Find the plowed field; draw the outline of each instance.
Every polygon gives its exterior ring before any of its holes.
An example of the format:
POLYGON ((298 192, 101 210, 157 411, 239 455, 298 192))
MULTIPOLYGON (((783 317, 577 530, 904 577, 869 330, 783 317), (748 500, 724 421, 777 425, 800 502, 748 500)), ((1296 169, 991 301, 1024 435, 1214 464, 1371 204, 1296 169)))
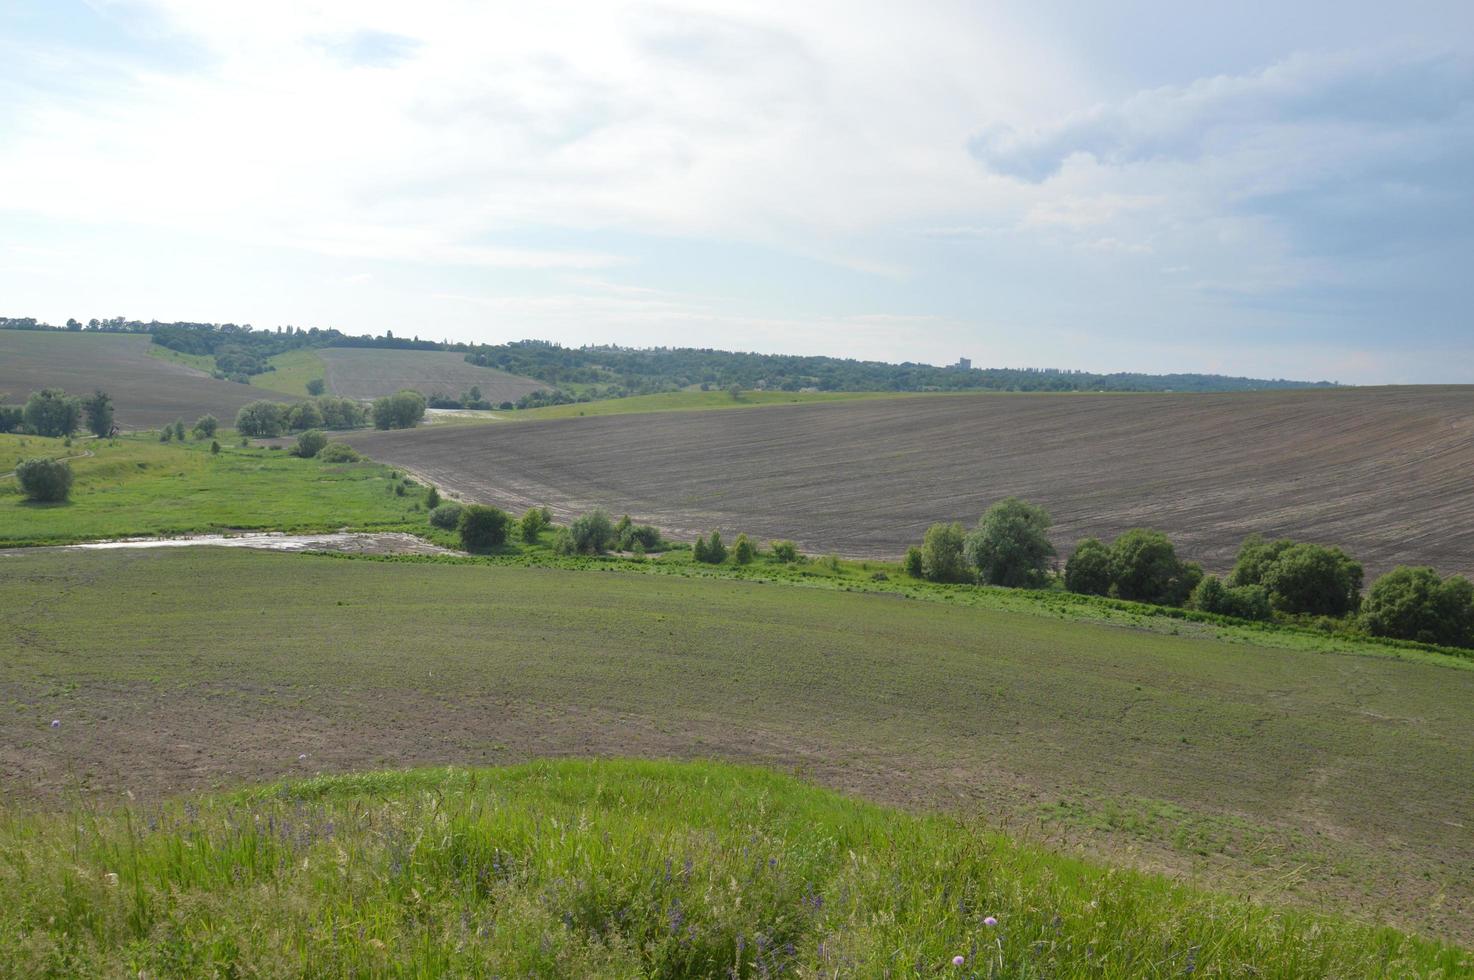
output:
POLYGON ((972 395, 756 408, 737 411, 649 414, 359 434, 349 441, 378 459, 413 469, 458 496, 517 508, 546 502, 563 518, 598 504, 651 522, 680 537, 715 528, 765 537, 791 537, 807 550, 859 557, 898 557, 934 520, 974 521, 991 502, 1013 493, 1045 505, 1055 516, 1054 538, 1062 551, 1086 534, 1108 538, 1130 527, 1149 524, 1171 533, 1181 552, 1215 570, 1227 568, 1241 539, 1254 530, 1344 546, 1375 574, 1399 563, 1427 563, 1447 572, 1474 573, 1474 388, 1452 386, 1208 394, 1070 395, 972 395))
POLYGON ((217 380, 191 368, 149 356, 150 338, 144 335, 0 330, 0 393, 18 404, 31 392, 46 387, 60 387, 73 394, 88 395, 95 389, 105 390, 114 400, 117 422, 121 428, 153 428, 181 419, 190 424, 201 415, 211 413, 230 426, 242 405, 265 396, 281 401, 290 397, 227 381, 217 380))
POLYGON ((404 389, 416 390, 428 396, 437 393, 457 398, 473 386, 478 386, 484 398, 495 404, 516 399, 545 386, 540 382, 493 369, 467 363, 461 354, 452 352, 340 348, 329 348, 318 352, 325 365, 328 388, 336 395, 359 399, 377 398, 404 389))

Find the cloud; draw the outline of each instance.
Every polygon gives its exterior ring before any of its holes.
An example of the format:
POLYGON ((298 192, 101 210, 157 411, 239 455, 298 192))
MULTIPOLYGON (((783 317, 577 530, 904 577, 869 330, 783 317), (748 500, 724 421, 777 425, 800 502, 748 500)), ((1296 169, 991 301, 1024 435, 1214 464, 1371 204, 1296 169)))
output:
POLYGON ((332 57, 344 65, 360 67, 390 67, 413 55, 421 44, 416 39, 399 34, 370 30, 361 30, 342 35, 320 37, 309 39, 332 57))

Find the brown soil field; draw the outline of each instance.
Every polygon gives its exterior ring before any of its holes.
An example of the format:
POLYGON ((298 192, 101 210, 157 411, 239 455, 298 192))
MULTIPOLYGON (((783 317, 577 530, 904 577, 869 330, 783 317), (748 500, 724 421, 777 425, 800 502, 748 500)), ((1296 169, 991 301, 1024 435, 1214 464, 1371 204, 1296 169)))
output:
POLYGON ((405 389, 416 390, 428 396, 437 393, 457 398, 473 386, 479 386, 484 397, 494 404, 516 400, 526 394, 545 387, 542 382, 467 363, 461 354, 452 352, 341 348, 330 348, 317 351, 325 365, 328 389, 336 395, 359 399, 377 398, 405 389))
POLYGON ((150 338, 144 335, 0 330, 0 393, 15 402, 22 402, 31 392, 46 387, 59 387, 75 395, 89 395, 98 388, 112 395, 118 425, 123 429, 155 428, 182 418, 188 425, 204 414, 213 414, 229 426, 242 405, 263 397, 289 401, 289 397, 214 378, 191 368, 149 356, 150 338))
POLYGON ((647 414, 354 434, 347 441, 377 459, 412 470, 458 497, 514 508, 546 503, 563 519, 597 505, 650 522, 681 538, 710 530, 793 539, 809 552, 876 558, 898 556, 935 521, 974 521, 995 500, 1013 494, 1045 505, 1056 519, 1052 535, 1063 557, 1076 540, 1091 534, 1107 539, 1133 526, 1156 526, 1172 535, 1181 553, 1216 571, 1229 568, 1241 539, 1254 531, 1342 546, 1365 564, 1371 576, 1400 563, 1431 564, 1445 572, 1474 573, 1474 387, 1431 386, 1216 394, 968 395, 755 408, 738 411, 647 414))

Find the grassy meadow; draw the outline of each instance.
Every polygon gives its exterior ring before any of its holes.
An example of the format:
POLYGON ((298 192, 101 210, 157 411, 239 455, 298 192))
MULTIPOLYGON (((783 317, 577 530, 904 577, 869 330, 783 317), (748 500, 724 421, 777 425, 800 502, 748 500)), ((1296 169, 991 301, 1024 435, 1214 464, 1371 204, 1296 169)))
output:
POLYGON ((745 390, 735 400, 728 391, 683 390, 647 395, 601 399, 588 402, 512 411, 494 411, 483 414, 482 418, 468 417, 467 421, 522 421, 665 412, 719 410, 793 404, 818 404, 827 402, 926 396, 911 392, 794 392, 745 390))
POLYGON ((309 381, 324 379, 326 367, 314 349, 303 349, 286 352, 272 356, 268 361, 274 370, 249 377, 251 385, 264 389, 268 392, 275 392, 304 397, 308 396, 307 385, 309 381))
POLYGON ((884 595, 746 581, 480 564, 406 563, 202 548, 123 552, 35 552, 0 563, 7 603, 0 615, 0 688, 7 700, 0 722, 8 786, 40 802, 129 791, 142 801, 300 774, 453 763, 493 765, 559 755, 712 757, 786 767, 837 789, 908 806, 945 809, 1031 827, 1121 863, 1167 869, 1203 884, 1288 905, 1328 909, 1470 943, 1474 841, 1461 829, 1474 805, 1473 672, 1429 663, 1271 647, 884 595))
POLYGON ((170 805, 57 817, 6 815, 0 822, 0 947, 14 973, 35 976, 348 976, 755 977, 940 976, 944 977, 1463 976, 1474 964, 1463 951, 1328 917, 1269 910, 1142 875, 1111 870, 1043 850, 953 818, 914 816, 846 799, 770 772, 713 764, 572 761, 498 769, 427 770, 312 779, 170 805))
POLYGON ((397 495, 395 471, 376 463, 332 464, 290 456, 284 449, 244 448, 221 432, 221 453, 211 454, 208 441, 159 443, 156 435, 144 434, 110 440, 76 439, 68 447, 63 440, 0 434, 0 474, 7 474, 22 460, 36 456, 68 457, 76 478, 69 502, 37 503, 24 500, 13 476, 0 478, 0 547, 62 543, 133 536, 157 536, 239 530, 335 530, 341 527, 422 529, 424 488, 412 487, 397 495))

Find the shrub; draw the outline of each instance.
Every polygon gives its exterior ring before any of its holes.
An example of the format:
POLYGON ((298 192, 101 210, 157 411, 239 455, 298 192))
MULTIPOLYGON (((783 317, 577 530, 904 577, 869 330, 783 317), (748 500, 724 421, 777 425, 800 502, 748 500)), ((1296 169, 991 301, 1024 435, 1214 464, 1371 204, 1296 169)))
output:
POLYGON ((198 418, 192 430, 195 438, 199 440, 208 439, 213 439, 218 429, 218 421, 212 414, 207 414, 198 418))
POLYGON ((1045 509, 1010 496, 994 504, 985 513, 974 530, 964 540, 964 556, 967 564, 977 570, 979 580, 986 584, 998 586, 1036 588, 1047 583, 1049 561, 1057 554, 1046 534, 1053 520, 1045 509))
POLYGON ((24 420, 24 410, 22 406, 10 405, 0 405, 0 434, 15 432, 21 428, 24 420))
POLYGON ((211 440, 210 451, 212 455, 218 455, 221 451, 220 442, 211 440))
POLYGON ((728 550, 723 542, 719 531, 714 530, 707 541, 706 554, 707 562, 713 564, 721 564, 725 562, 728 556, 728 550))
POLYGON ((503 545, 506 540, 511 517, 504 511, 492 506, 473 504, 462 507, 457 526, 463 548, 472 552, 488 550, 503 545))
POLYGON ((1371 587, 1363 607, 1361 620, 1364 627, 1372 635, 1398 638, 1452 646, 1474 647, 1474 584, 1459 576, 1441 579, 1433 568, 1400 566, 1375 581, 1371 587))
POLYGON ((733 544, 732 556, 735 563, 739 565, 751 564, 755 556, 755 548, 745 533, 740 533, 733 544))
POLYGON ((1105 596, 1109 594, 1111 585, 1111 550, 1097 539, 1087 538, 1079 542, 1065 566, 1064 581, 1067 590, 1074 593, 1105 596))
POLYGON ((658 529, 652 525, 645 524, 639 525, 633 524, 626 515, 615 528, 618 538, 618 548, 623 551, 631 551, 638 545, 643 551, 662 550, 665 544, 658 529))
POLYGON ((185 441, 186 435, 186 430, 182 420, 177 419, 172 425, 173 436, 176 440, 181 442, 185 441))
POLYGON ((304 458, 311 458, 318 455, 328 444, 327 438, 320 430, 311 429, 301 433, 298 437, 296 446, 293 451, 294 455, 304 458))
POLYGON ((1163 605, 1180 606, 1188 599, 1202 577, 1201 567, 1180 560, 1170 539, 1162 532, 1138 527, 1123 533, 1111 546, 1111 577, 1113 590, 1120 598, 1163 605))
POLYGON ((1266 591, 1258 585, 1226 586, 1218 577, 1209 575, 1202 579, 1192 593, 1190 606, 1201 611, 1251 620, 1268 620, 1271 616, 1271 609, 1266 591))
POLYGON ((693 561, 703 563, 707 562, 707 542, 703 536, 699 536, 693 544, 692 549, 693 561))
POLYGON ((16 467, 14 474, 23 494, 27 499, 38 502, 60 502, 68 499, 73 480, 73 474, 68 461, 46 458, 35 458, 24 461, 16 467))
POLYGON ((955 523, 934 523, 926 532, 922 546, 922 557, 923 577, 933 582, 964 582, 970 580, 964 558, 964 534, 961 524, 955 523))
POLYGON ((319 451, 316 456, 322 461, 332 463, 347 463, 358 462, 363 459, 362 455, 350 446, 340 442, 330 442, 319 451))
POLYGON ((795 543, 790 540, 776 540, 770 542, 770 549, 775 560, 785 563, 793 563, 799 558, 795 543))
POLYGON ((112 433, 114 426, 114 411, 111 397, 100 390, 95 390, 94 395, 82 404, 88 430, 100 438, 106 437, 112 433))
POLYGON ((565 527, 557 530, 552 543, 552 551, 558 555, 574 555, 576 550, 569 529, 565 527))
POLYGON ((236 418, 235 428, 243 437, 272 438, 281 435, 284 430, 285 422, 282 404, 263 400, 258 400, 247 404, 240 409, 236 418))
POLYGON ((424 417, 427 403, 425 396, 413 390, 403 390, 395 394, 379 398, 372 403, 373 425, 378 429, 395 429, 412 428, 424 417))
POLYGON ((911 546, 906 551, 903 563, 904 569, 907 575, 919 579, 924 577, 924 562, 922 549, 917 546, 911 546))
POLYGON ((581 554, 597 554, 605 552, 615 540, 614 526, 607 513, 601 509, 596 509, 572 521, 568 529, 575 552, 581 554))
POLYGON ((458 527, 463 508, 459 503, 447 501, 441 503, 429 511, 429 523, 433 526, 445 530, 454 530, 458 527))
POLYGON ((321 378, 314 378, 307 381, 306 386, 307 393, 311 396, 318 396, 323 395, 326 389, 325 380, 321 378))
POLYGON ((1355 612, 1360 606, 1364 569, 1338 548, 1298 542, 1283 550, 1263 572, 1262 583, 1274 608, 1287 613, 1315 615, 1340 616, 1355 612))
POLYGON ((432 510, 441 503, 441 498, 436 487, 432 485, 428 489, 425 502, 426 509, 432 510))
POLYGON ((534 507, 528 509, 521 518, 519 524, 520 533, 523 541, 529 543, 535 543, 543 530, 547 528, 550 522, 545 518, 546 510, 534 507))
POLYGON ((160 432, 159 441, 166 443, 172 441, 173 435, 173 427, 166 425, 160 432))
POLYGON ((322 417, 322 427, 331 430, 345 430, 363 427, 367 422, 367 413, 363 406, 354 400, 346 398, 323 397, 316 399, 317 408, 322 417))
POLYGON ((80 398, 67 396, 62 389, 48 388, 31 394, 23 409, 23 418, 25 426, 32 434, 49 437, 59 437, 71 435, 78 429, 82 413, 80 398))

